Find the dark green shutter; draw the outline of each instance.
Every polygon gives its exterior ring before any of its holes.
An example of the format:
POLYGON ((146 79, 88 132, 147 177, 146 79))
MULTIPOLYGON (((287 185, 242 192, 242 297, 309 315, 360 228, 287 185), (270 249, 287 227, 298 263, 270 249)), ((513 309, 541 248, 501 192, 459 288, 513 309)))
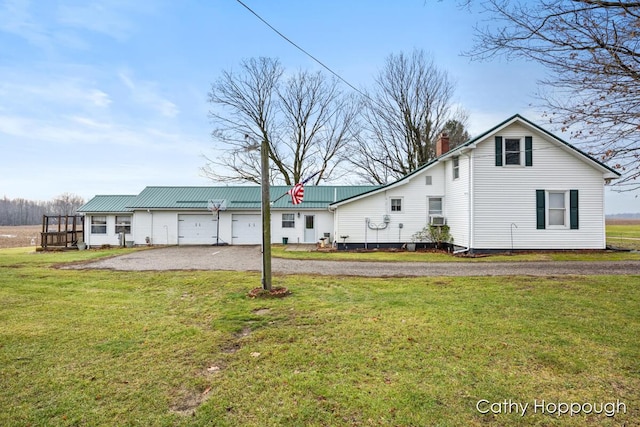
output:
POLYGON ((502 137, 500 136, 495 136, 495 165, 498 166, 502 166, 502 137))
POLYGON ((536 211, 537 229, 545 229, 545 190, 536 190, 536 211))
POLYGON ((533 150, 532 145, 532 137, 530 136, 526 136, 525 139, 525 166, 532 166, 532 153, 533 150))
POLYGON ((578 198, 578 190, 570 190, 570 229, 579 229, 579 219, 578 198))

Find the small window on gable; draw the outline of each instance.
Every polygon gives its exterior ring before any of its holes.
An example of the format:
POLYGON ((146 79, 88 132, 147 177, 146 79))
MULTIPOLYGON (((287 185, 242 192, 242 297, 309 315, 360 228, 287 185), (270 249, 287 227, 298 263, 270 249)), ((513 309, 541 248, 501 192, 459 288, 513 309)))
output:
POLYGON ((428 175, 426 176, 425 177, 425 185, 432 185, 432 176, 428 175))
POLYGON ((295 214, 291 213, 286 213, 282 214, 282 228, 295 228, 295 214))
POLYGON ((460 157, 456 156, 452 158, 453 176, 453 178, 454 180, 459 178, 460 171, 459 170, 459 158, 460 157))
POLYGON ((520 139, 509 139, 505 139, 504 148, 505 157, 504 162, 505 165, 521 165, 521 151, 520 146, 521 144, 520 139))
POLYGON ((400 198, 391 198, 390 201, 391 212, 401 212, 402 210, 402 199, 400 198))
POLYGON ((533 166, 533 136, 524 136, 524 148, 522 142, 522 138, 504 138, 501 136, 495 136, 495 166, 502 166, 507 165, 516 166, 523 165, 527 167, 533 166))

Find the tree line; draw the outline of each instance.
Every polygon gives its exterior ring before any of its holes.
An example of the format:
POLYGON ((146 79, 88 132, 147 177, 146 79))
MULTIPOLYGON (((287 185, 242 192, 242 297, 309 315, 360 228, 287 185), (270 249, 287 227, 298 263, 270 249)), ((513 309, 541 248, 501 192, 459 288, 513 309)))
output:
POLYGON ((72 215, 76 214, 77 209, 85 203, 82 197, 68 193, 64 193, 49 201, 37 201, 22 199, 23 198, 10 199, 5 196, 0 200, 0 226, 34 225, 41 224, 43 215, 72 215))

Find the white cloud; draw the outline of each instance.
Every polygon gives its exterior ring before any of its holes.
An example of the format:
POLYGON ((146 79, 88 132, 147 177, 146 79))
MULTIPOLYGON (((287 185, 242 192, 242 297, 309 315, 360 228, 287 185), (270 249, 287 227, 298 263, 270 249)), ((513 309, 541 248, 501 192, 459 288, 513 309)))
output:
POLYGON ((176 104, 161 96, 158 91, 156 82, 142 81, 135 81, 130 75, 129 71, 120 71, 118 74, 119 78, 130 91, 133 101, 147 108, 154 110, 159 113, 164 117, 171 118, 175 117, 179 114, 179 110, 176 104))
POLYGON ((104 34, 117 40, 122 41, 126 40, 132 32, 134 27, 127 15, 128 15, 126 8, 127 3, 102 1, 98 2, 83 2, 77 5, 65 4, 61 5, 57 11, 57 16, 59 23, 71 27, 104 34))
POLYGON ((5 0, 0 7, 0 30, 16 35, 25 39, 35 45, 46 48, 50 47, 50 35, 45 28, 35 21, 30 11, 30 0, 5 0))

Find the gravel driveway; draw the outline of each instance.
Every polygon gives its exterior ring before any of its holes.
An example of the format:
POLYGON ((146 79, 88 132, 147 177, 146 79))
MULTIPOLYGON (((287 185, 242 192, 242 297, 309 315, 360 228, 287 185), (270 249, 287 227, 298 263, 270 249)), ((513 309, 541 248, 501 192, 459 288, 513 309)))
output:
MULTIPOLYGON (((605 274, 628 275, 640 275, 640 261, 583 262, 579 261, 557 262, 461 262, 439 263, 401 262, 363 262, 341 261, 295 260, 272 258, 272 269, 273 273, 294 274, 299 273, 321 275, 367 276, 376 277, 431 276, 482 276, 527 275, 538 276, 574 274, 581 275, 601 275, 605 274)), ((76 269, 106 269, 130 271, 161 270, 214 270, 261 271, 261 253, 259 246, 174 246, 141 251, 68 267, 76 269)))

